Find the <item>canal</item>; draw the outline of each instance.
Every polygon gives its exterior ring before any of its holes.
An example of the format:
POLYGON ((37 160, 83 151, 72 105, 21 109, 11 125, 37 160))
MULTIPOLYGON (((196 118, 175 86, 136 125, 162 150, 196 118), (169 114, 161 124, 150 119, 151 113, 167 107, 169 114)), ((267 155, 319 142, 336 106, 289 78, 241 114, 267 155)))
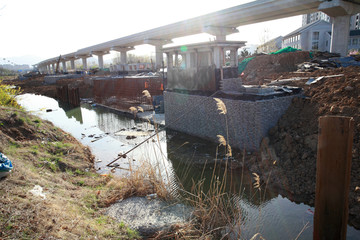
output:
MULTIPOLYGON (((40 117, 50 121, 58 127, 71 134, 83 144, 89 147, 95 156, 95 167, 100 174, 108 174, 111 169, 105 166, 117 157, 119 153, 124 153, 133 148, 156 132, 154 126, 147 121, 135 120, 89 104, 83 104, 77 108, 69 108, 60 104, 56 100, 43 96, 31 94, 25 94, 17 97, 18 102, 27 110, 40 117)), ((241 239, 250 239, 254 234, 259 233, 266 239, 297 239, 298 234, 305 228, 298 239, 312 239, 314 208, 304 203, 291 201, 286 195, 282 195, 270 189, 260 195, 253 188, 253 175, 245 170, 231 170, 228 174, 228 189, 235 196, 241 209, 242 222, 241 239)), ((129 173, 128 169, 134 169, 144 161, 148 161, 159 169, 167 176, 167 181, 182 185, 187 191, 192 186, 192 182, 200 180, 201 175, 209 182, 214 171, 211 164, 204 166, 196 163, 212 162, 219 157, 217 153, 217 144, 176 132, 167 130, 159 132, 151 139, 129 153, 126 158, 122 158, 117 162, 119 167, 114 174, 125 175, 129 173)), ((360 231, 348 225, 347 239, 360 239, 360 231)), ((217 174, 222 174, 222 168, 217 174)))

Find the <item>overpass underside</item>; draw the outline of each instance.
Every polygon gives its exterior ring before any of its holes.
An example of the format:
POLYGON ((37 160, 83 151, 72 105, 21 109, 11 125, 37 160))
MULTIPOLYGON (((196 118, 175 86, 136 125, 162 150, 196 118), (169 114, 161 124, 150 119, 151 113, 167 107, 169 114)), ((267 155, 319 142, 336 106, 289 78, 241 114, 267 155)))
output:
MULTIPOLYGON (((82 58, 83 66, 86 70, 87 66, 86 59, 94 54, 98 57, 99 67, 103 69, 103 56, 107 54, 111 51, 119 51, 121 54, 121 64, 126 64, 126 52, 133 50, 136 45, 149 44, 155 46, 156 60, 155 64, 157 69, 159 69, 163 60, 163 46, 172 42, 172 39, 202 33, 208 33, 214 36, 220 41, 226 40, 226 35, 238 32, 237 27, 267 21, 304 14, 318 11, 322 11, 332 17, 333 29, 332 33, 333 37, 331 43, 331 52, 337 52, 344 56, 347 52, 348 33, 343 37, 345 32, 349 30, 350 15, 360 12, 360 8, 358 2, 337 0, 328 1, 316 0, 260 0, 233 7, 190 19, 167 25, 109 41, 92 46, 80 49, 75 52, 63 55, 61 60, 63 67, 66 71, 66 61, 71 61, 71 67, 74 68, 74 60, 82 58)), ((55 57, 38 63, 38 66, 42 72, 47 72, 54 71, 55 65, 59 65, 59 58, 55 57)))

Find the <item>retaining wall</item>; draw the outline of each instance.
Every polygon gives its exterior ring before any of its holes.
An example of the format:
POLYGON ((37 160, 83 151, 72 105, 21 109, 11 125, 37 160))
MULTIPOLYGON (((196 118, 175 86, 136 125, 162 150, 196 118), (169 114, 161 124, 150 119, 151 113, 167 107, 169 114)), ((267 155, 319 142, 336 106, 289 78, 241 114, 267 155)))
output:
POLYGON ((122 98, 135 99, 142 98, 144 94, 142 92, 147 89, 151 95, 151 96, 162 95, 163 89, 163 81, 161 78, 149 77, 129 77, 117 78, 113 78, 93 79, 94 88, 94 95, 96 99, 108 98, 112 96, 116 96, 118 98, 122 98))
POLYGON ((45 76, 44 78, 44 82, 47 84, 55 84, 58 80, 65 79, 69 79, 81 77, 81 75, 75 74, 65 74, 63 75, 55 75, 45 76))
POLYGON ((254 101, 235 100, 220 98, 225 103, 227 110, 227 115, 219 114, 215 100, 211 97, 184 94, 164 91, 165 113, 165 120, 168 127, 175 130, 214 141, 218 141, 217 135, 223 135, 226 139, 227 125, 229 136, 229 144, 234 148, 250 150, 258 150, 262 139, 267 133, 270 128, 276 125, 277 121, 290 105, 293 97, 298 95, 287 96, 264 100, 254 101))

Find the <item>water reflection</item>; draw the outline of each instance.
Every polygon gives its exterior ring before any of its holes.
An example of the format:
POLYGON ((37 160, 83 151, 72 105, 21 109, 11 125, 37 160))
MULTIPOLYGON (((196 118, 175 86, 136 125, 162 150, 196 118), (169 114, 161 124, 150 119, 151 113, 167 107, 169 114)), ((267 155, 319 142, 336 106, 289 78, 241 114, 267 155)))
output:
POLYGON ((65 103, 59 102, 59 108, 60 108, 64 110, 66 115, 69 119, 73 118, 81 124, 83 123, 82 115, 81 112, 81 108, 79 107, 74 108, 70 105, 65 103))
MULTIPOLYGON (((89 146, 96 157, 96 166, 100 173, 108 173, 110 169, 106 167, 106 164, 116 158, 119 153, 123 153, 137 147, 137 148, 129 153, 126 159, 119 160, 120 167, 124 169, 140 166, 142 161, 149 160, 153 166, 157 166, 162 177, 167 181, 183 185, 185 189, 190 190, 194 182, 205 177, 207 185, 204 190, 209 189, 209 182, 214 174, 219 177, 223 176, 224 171, 223 167, 214 167, 214 159, 217 159, 218 166, 223 156, 223 150, 213 143, 197 138, 171 131, 163 131, 150 140, 139 146, 137 145, 146 139, 149 135, 154 133, 154 127, 146 122, 138 121, 121 116, 100 108, 93 108, 86 103, 79 108, 70 109, 60 104, 55 100, 44 96, 25 94, 18 97, 18 101, 26 109, 43 118, 53 122, 57 126, 70 133, 85 145, 89 146), (132 139, 122 132, 128 131, 147 133, 132 139), (206 166, 196 164, 200 162, 207 162, 206 166), (45 109, 53 109, 53 112, 46 112, 45 109)), ((245 169, 243 170, 230 170, 226 176, 227 188, 240 208, 241 216, 243 220, 241 226, 241 239, 250 239, 254 234, 260 232, 265 239, 295 239, 298 234, 308 222, 309 228, 304 231, 299 239, 312 239, 313 208, 303 203, 294 203, 287 198, 270 189, 260 191, 253 189, 253 175, 245 169)), ((360 239, 360 231, 348 226, 347 239, 360 239)), ((126 170, 116 171, 120 174, 128 174, 126 170)))

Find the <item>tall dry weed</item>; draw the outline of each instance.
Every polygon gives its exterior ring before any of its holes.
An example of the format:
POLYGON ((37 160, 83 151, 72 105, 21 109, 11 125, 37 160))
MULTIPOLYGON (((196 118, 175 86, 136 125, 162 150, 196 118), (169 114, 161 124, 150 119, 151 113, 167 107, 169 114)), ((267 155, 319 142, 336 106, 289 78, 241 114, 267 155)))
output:
POLYGON ((135 169, 131 169, 130 173, 125 177, 113 177, 113 179, 109 181, 107 185, 109 190, 102 194, 102 201, 104 205, 108 206, 113 203, 119 200, 125 199, 134 196, 145 196, 156 193, 159 198, 166 200, 172 199, 171 191, 169 187, 169 183, 164 181, 159 172, 150 162, 144 161, 140 166, 135 169))

